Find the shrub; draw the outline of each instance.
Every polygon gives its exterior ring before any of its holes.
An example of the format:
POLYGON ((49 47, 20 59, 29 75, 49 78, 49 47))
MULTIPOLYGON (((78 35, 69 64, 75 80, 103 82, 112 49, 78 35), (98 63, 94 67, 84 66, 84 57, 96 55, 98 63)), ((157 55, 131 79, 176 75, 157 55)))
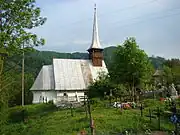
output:
POLYGON ((9 110, 9 122, 20 122, 27 118, 27 112, 26 108, 20 107, 22 106, 19 106, 11 108, 9 110))
POLYGON ((144 102, 143 103, 144 107, 149 107, 158 106, 160 103, 160 101, 152 99, 146 99, 142 101, 144 102))
POLYGON ((97 98, 93 98, 92 100, 91 98, 91 104, 95 107, 103 107, 104 106, 104 102, 101 100, 97 98))
POLYGON ((50 103, 46 104, 39 104, 26 106, 28 113, 29 117, 31 115, 34 115, 46 112, 54 111, 56 108, 57 107, 53 104, 50 103))
POLYGON ((165 107, 165 102, 163 102, 153 99, 145 99, 147 100, 143 100, 143 107, 145 107, 153 109, 157 109, 158 106, 161 110, 164 110, 166 106, 165 107))
POLYGON ((9 122, 21 122, 26 119, 30 116, 34 116, 43 115, 45 113, 53 111, 56 109, 55 105, 51 104, 37 104, 35 105, 31 105, 23 106, 25 107, 19 106, 13 107, 9 109, 9 118, 8 116, 9 122))

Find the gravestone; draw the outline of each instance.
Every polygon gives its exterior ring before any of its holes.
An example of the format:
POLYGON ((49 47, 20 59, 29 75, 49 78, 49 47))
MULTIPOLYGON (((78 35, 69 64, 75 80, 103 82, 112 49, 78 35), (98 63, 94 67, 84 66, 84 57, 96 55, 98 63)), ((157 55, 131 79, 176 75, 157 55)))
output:
POLYGON ((162 97, 166 97, 168 90, 166 86, 162 86, 162 88, 160 89, 162 92, 162 97))
POLYGON ((173 83, 172 83, 170 87, 169 88, 171 97, 172 96, 178 96, 178 94, 175 87, 173 83))

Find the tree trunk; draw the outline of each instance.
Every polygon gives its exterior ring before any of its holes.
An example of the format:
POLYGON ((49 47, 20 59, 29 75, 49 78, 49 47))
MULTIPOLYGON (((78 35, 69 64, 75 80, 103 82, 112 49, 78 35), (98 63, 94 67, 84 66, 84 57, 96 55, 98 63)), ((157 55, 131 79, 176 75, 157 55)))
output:
POLYGON ((2 56, 0 56, 0 93, 2 90, 2 77, 3 69, 4 61, 2 56))
POLYGON ((137 98, 136 87, 134 87, 134 101, 137 102, 137 98))
POLYGON ((22 106, 24 106, 24 46, 23 44, 23 49, 22 62, 22 106))
POLYGON ((134 91, 135 93, 134 88, 134 83, 131 88, 132 94, 132 100, 134 103, 135 99, 135 95, 134 91))

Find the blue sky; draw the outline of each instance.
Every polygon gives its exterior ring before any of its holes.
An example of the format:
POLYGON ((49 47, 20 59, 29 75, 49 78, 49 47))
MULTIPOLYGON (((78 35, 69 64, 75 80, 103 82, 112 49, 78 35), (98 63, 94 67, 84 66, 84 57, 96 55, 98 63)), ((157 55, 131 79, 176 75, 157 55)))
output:
POLYGON ((97 5, 98 14, 99 34, 100 38, 102 47, 106 47, 114 45, 120 44, 128 37, 135 37, 141 49, 145 50, 149 56, 153 55, 158 56, 169 58, 175 57, 180 59, 180 0, 36 0, 38 5, 42 11, 42 16, 47 17, 47 22, 43 26, 33 29, 33 30, 38 36, 46 39, 46 46, 36 48, 40 50, 45 50, 61 52, 85 52, 90 45, 92 36, 93 10, 94 3, 98 4, 97 5))

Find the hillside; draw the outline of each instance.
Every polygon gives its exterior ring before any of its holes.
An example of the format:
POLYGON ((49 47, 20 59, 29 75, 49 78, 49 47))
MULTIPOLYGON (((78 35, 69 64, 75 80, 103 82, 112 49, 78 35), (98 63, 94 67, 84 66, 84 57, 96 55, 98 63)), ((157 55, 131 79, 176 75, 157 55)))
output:
MULTIPOLYGON (((43 65, 47 65, 52 64, 52 59, 55 58, 73 59, 88 59, 88 53, 81 53, 77 52, 73 53, 64 53, 49 51, 41 51, 35 50, 34 52, 28 53, 25 54, 25 72, 32 73, 36 76, 43 65)), ((15 56, 17 57, 12 57, 7 59, 6 66, 7 70, 8 69, 13 67, 16 71, 17 72, 21 71, 21 56, 15 56)), ((107 66, 109 69, 110 64, 112 61, 113 53, 116 49, 117 48, 112 46, 104 49, 104 59, 107 66)), ((158 57, 150 57, 150 59, 152 63, 156 69, 161 67, 161 66, 165 60, 164 58, 158 57)))

